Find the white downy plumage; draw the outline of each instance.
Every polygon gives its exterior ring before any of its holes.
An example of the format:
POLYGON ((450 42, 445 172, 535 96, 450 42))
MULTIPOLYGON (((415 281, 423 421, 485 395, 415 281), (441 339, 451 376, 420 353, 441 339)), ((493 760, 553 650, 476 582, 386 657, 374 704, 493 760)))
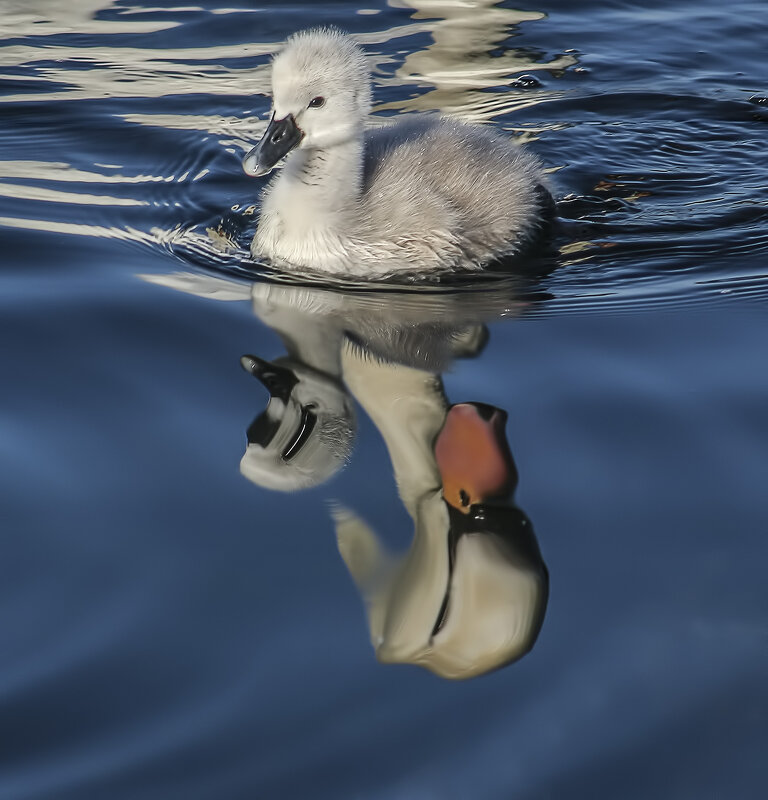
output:
POLYGON ((553 206, 538 160, 493 130, 437 115, 410 114, 391 124, 365 131, 371 104, 371 85, 363 51, 349 36, 332 29, 313 29, 294 34, 273 61, 273 118, 261 142, 243 159, 244 170, 250 175, 265 175, 287 154, 285 167, 266 189, 259 223, 252 245, 252 255, 311 270, 367 278, 433 271, 476 271, 495 258, 520 253, 541 235, 551 218, 553 206))

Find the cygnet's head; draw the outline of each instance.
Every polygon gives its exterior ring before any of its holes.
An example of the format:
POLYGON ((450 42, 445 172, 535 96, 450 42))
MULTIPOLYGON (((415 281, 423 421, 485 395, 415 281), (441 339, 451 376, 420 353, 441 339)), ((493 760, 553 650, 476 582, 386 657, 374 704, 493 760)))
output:
POLYGON ((274 59, 272 67, 273 112, 271 121, 261 141, 242 161, 246 173, 253 176, 266 174, 293 149, 330 148, 360 136, 363 124, 371 105, 370 79, 363 51, 348 35, 332 28, 316 28, 296 33, 288 39, 285 47, 274 59))

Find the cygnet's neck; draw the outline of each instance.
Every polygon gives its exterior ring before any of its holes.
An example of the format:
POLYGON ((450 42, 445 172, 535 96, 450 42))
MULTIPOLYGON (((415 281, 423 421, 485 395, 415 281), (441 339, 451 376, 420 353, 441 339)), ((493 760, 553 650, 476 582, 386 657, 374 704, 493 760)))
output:
POLYGON ((361 134, 330 147, 297 149, 289 156, 285 167, 272 186, 265 202, 253 246, 254 252, 301 265, 322 268, 328 263, 338 263, 349 257, 349 231, 354 228, 354 216, 362 185, 363 140, 361 134))
POLYGON ((360 194, 362 182, 363 140, 361 132, 344 142, 325 148, 297 149, 288 159, 280 181, 290 184, 290 192, 293 203, 305 203, 317 212, 334 213, 348 206, 350 202, 356 201, 360 194))

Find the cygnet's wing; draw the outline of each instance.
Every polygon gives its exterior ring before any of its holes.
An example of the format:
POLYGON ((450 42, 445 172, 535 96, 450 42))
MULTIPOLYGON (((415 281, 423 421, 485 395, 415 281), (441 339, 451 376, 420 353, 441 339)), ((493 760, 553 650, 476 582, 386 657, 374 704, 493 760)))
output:
POLYGON ((373 184, 377 182, 396 150, 410 142, 416 142, 438 123, 440 119, 437 115, 429 114, 411 114, 396 121, 387 123, 365 131, 365 142, 363 182, 363 191, 367 192, 373 184))
POLYGON ((516 250, 540 230, 542 218, 552 206, 540 165, 534 156, 491 129, 430 115, 416 115, 391 125, 370 131, 367 136, 363 199, 371 227, 370 236, 380 232, 383 237, 392 230, 407 231, 412 238, 437 252, 456 246, 467 257, 481 260, 504 249, 516 250))

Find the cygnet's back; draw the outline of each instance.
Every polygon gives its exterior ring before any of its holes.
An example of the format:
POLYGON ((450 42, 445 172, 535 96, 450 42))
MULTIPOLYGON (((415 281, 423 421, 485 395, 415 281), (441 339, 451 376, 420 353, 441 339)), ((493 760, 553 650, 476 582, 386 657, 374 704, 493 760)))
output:
POLYGON ((266 174, 279 159, 290 153, 284 169, 266 190, 259 225, 252 246, 253 255, 278 262, 326 272, 374 278, 405 272, 478 270, 493 259, 522 252, 542 234, 552 216, 553 205, 537 160, 492 130, 436 115, 409 115, 395 122, 363 133, 370 100, 370 82, 361 51, 348 36, 332 30, 311 30, 294 35, 273 64, 274 115, 261 143, 243 160, 247 174, 266 174))
POLYGON ((361 221, 368 239, 383 231, 407 253, 409 262, 435 261, 450 268, 478 269, 486 262, 498 256, 522 251, 541 235, 552 214, 552 200, 545 188, 539 165, 535 158, 492 130, 435 115, 413 115, 398 123, 371 132, 367 135, 361 221))

